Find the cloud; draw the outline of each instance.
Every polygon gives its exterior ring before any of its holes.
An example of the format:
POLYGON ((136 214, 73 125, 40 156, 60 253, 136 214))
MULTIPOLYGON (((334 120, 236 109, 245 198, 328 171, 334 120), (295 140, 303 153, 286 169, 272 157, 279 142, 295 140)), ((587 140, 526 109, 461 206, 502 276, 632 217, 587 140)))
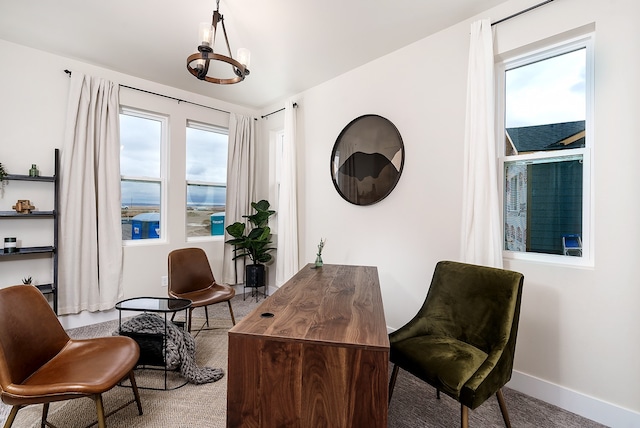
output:
POLYGON ((505 124, 508 128, 512 127, 529 126, 581 120, 585 120, 586 114, 586 48, 582 49, 516 68, 507 71, 505 76, 506 100, 505 124))

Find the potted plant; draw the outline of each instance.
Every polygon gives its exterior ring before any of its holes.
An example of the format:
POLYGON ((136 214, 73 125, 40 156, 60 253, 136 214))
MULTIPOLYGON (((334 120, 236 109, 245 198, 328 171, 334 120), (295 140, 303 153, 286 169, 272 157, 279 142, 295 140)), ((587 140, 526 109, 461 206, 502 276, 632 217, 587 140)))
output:
POLYGON ((271 245, 271 230, 268 226, 268 221, 271 216, 275 214, 275 211, 269 209, 270 205, 268 201, 262 200, 258 202, 252 202, 251 205, 256 212, 250 215, 243 215, 242 217, 248 219, 251 229, 247 230, 245 223, 240 222, 236 222, 226 227, 226 230, 232 238, 226 241, 227 244, 234 245, 234 259, 249 257, 253 264, 247 264, 245 268, 245 283, 246 287, 260 287, 265 286, 265 268, 264 264, 272 260, 271 250, 275 250, 271 245))
POLYGON ((4 189, 4 185, 6 184, 6 180, 5 179, 8 174, 4 167, 2 163, 0 163, 0 195, 1 197, 1 193, 4 189))

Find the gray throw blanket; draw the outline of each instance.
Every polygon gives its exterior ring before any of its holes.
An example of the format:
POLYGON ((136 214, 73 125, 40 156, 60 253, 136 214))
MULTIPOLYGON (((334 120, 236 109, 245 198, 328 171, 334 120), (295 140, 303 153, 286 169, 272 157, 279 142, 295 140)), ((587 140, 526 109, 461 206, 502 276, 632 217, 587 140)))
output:
MULTIPOLYGON (((171 370, 179 368, 180 374, 191 383, 200 384, 214 382, 220 380, 224 375, 223 369, 217 368, 212 368, 208 367, 198 368, 195 362, 195 342, 193 337, 186 331, 171 322, 167 322, 167 339, 165 357, 166 367, 171 370)), ((129 320, 121 325, 121 331, 125 332, 134 333, 164 334, 165 330, 165 320, 156 314, 150 313, 143 313, 129 320)))

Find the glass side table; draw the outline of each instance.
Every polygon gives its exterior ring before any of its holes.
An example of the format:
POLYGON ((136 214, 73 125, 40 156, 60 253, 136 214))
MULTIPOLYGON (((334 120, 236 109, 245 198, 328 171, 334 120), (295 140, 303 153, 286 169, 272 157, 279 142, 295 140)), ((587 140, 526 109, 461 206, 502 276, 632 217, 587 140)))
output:
MULTIPOLYGON (((115 307, 119 312, 119 325, 118 330, 119 334, 131 337, 140 345, 140 357, 137 365, 143 368, 148 368, 145 366, 152 366, 161 367, 164 372, 164 388, 158 388, 139 386, 139 388, 148 389, 176 389, 186 384, 186 382, 173 387, 168 387, 168 372, 170 371, 167 367, 165 359, 165 355, 167 347, 167 329, 168 315, 171 314, 172 316, 181 311, 185 310, 185 320, 187 319, 188 311, 192 304, 191 300, 179 298, 149 297, 137 297, 126 299, 116 303, 115 307), (142 312, 164 314, 164 332, 159 334, 149 333, 135 333, 122 331, 122 311, 127 311, 142 312)), ((181 327, 186 329, 186 323, 182 323, 181 327)))

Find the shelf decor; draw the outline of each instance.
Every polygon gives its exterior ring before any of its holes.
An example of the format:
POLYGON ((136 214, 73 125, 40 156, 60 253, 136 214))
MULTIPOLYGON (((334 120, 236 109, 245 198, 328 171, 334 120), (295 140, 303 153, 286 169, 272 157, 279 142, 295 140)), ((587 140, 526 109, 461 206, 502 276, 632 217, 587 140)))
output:
POLYGON ((0 197, 3 197, 2 192, 4 189, 4 185, 7 183, 6 178, 8 174, 5 169, 2 163, 0 163, 0 197))
POLYGON ((19 246, 16 237, 4 237, 4 247, 0 252, 0 264, 9 263, 23 258, 48 257, 52 258, 52 274, 51 281, 38 281, 37 288, 50 299, 54 312, 58 314, 58 250, 59 180, 60 157, 59 149, 54 150, 54 174, 50 176, 41 176, 38 170, 37 175, 7 174, 0 163, 0 197, 2 197, 2 186, 11 181, 30 182, 29 186, 38 186, 42 183, 51 183, 53 188, 53 204, 52 209, 35 211, 35 206, 31 205, 30 200, 18 200, 12 211, 0 211, 0 221, 13 221, 13 219, 30 220, 40 222, 44 219, 50 219, 53 224, 53 241, 50 245, 38 246, 19 246))
POLYGON ((7 237, 5 238, 4 239, 4 252, 7 253, 12 253, 18 251, 17 246, 17 242, 15 237, 7 237))
POLYGON ((33 209, 34 211, 35 207, 35 206, 31 205, 30 200, 18 200, 16 204, 12 207, 17 213, 24 214, 30 214, 33 209))

